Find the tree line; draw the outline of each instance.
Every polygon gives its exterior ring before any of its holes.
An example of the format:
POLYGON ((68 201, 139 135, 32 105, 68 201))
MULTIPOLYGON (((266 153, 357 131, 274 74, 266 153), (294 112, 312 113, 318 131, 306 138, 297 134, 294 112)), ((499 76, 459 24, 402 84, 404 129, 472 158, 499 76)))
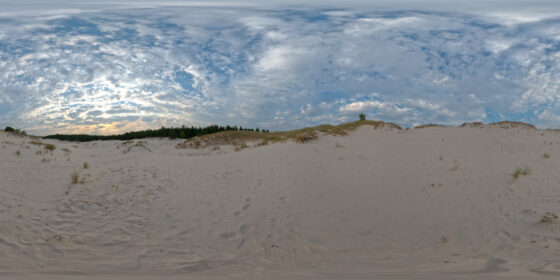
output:
POLYGON ((173 139, 178 138, 184 139, 225 131, 244 131, 265 132, 269 132, 269 130, 238 127, 239 126, 224 126, 212 125, 205 127, 184 127, 186 126, 178 127, 172 127, 168 128, 164 127, 155 130, 151 129, 131 132, 115 135, 98 135, 76 134, 56 134, 42 137, 46 139, 55 139, 67 141, 77 141, 82 142, 102 140, 128 140, 155 137, 164 137, 173 139))

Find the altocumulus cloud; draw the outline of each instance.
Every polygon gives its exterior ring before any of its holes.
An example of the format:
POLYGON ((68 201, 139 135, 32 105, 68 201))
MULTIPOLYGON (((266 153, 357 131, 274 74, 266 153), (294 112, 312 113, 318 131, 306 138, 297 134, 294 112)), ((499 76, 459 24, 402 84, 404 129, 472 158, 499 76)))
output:
POLYGON ((220 5, 209 6, 139 7, 125 5, 117 9, 61 10, 38 13, 4 13, 0 15, 0 124, 17 126, 39 134, 59 132, 111 133, 136 129, 178 125, 236 124, 274 129, 287 129, 323 123, 338 123, 356 119, 359 113, 407 126, 431 122, 454 125, 467 121, 496 121, 505 119, 531 122, 543 127, 560 127, 560 17, 501 13, 486 13, 362 8, 350 9, 308 7, 292 8, 269 8, 249 5, 240 7, 220 5))

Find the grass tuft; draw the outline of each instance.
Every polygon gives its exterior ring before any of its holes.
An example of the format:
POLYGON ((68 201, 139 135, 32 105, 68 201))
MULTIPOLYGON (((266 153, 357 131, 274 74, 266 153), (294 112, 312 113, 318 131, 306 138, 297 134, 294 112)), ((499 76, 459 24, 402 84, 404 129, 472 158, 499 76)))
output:
POLYGON ((75 172, 72 172, 71 177, 71 183, 73 184, 77 184, 79 180, 79 173, 77 171, 73 171, 75 172))
POLYGON ((237 152, 242 150, 248 147, 249 146, 245 143, 241 143, 240 145, 236 146, 234 150, 237 152))
POLYGON ((46 150, 53 151, 56 149, 56 146, 52 144, 44 144, 44 147, 46 150))
POLYGON ((516 180, 519 176, 524 175, 528 175, 532 174, 532 169, 528 167, 523 167, 525 168, 519 168, 514 171, 513 176, 516 180))
POLYGON ((547 212, 540 220, 541 223, 552 223, 558 220, 558 216, 554 213, 550 212, 547 212))
POLYGON ((34 145, 41 146, 45 144, 39 141, 33 140, 34 141, 30 141, 29 143, 34 145))

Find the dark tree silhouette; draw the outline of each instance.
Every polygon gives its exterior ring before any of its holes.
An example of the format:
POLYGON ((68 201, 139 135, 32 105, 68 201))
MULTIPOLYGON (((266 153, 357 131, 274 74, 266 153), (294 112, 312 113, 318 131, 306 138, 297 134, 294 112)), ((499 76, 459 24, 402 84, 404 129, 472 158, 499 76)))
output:
POLYGON ((145 130, 123 133, 125 134, 113 135, 97 135, 75 134, 58 134, 45 136, 44 139, 54 139, 70 141, 77 141, 82 142, 102 140, 126 140, 148 138, 153 137, 157 137, 180 138, 185 139, 214 133, 224 131, 256 131, 251 128, 245 128, 234 126, 224 126, 212 125, 205 127, 185 127, 185 126, 174 128, 170 128, 162 127, 156 130, 145 130))

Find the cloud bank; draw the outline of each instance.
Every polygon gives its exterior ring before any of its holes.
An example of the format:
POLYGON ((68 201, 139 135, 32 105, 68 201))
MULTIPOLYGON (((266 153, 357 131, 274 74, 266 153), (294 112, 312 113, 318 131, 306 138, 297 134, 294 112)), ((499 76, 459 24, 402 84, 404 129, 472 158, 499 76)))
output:
POLYGON ((301 8, 222 5, 134 6, 124 9, 127 1, 120 1, 121 8, 109 10, 97 5, 38 11, 12 7, 13 12, 0 14, 0 124, 22 127, 33 133, 113 133, 137 129, 178 125, 236 124, 278 130, 327 123, 337 123, 357 119, 358 113, 365 113, 371 119, 380 119, 408 126, 431 122, 454 125, 467 121, 497 121, 506 119, 533 123, 543 127, 560 127, 560 20, 550 8, 548 13, 491 10, 483 13, 473 9, 468 12, 364 8, 360 9, 307 7, 301 8))

